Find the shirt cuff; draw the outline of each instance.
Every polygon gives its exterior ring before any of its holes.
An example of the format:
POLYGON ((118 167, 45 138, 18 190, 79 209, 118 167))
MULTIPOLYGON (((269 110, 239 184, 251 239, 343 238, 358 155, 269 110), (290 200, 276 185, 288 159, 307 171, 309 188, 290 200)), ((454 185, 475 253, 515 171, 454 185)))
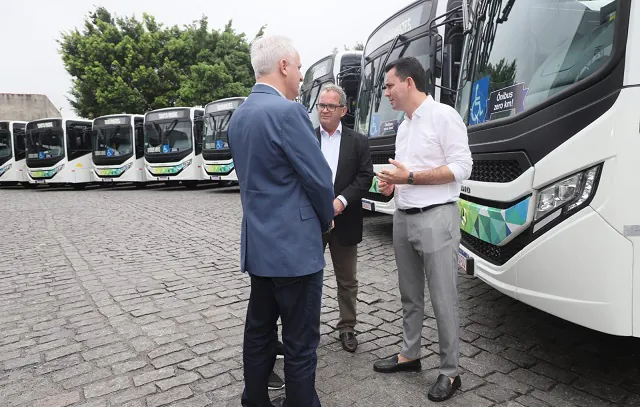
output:
POLYGON ((458 182, 460 182, 468 178, 468 176, 467 172, 463 167, 456 163, 452 163, 447 165, 447 166, 453 174, 454 175, 454 179, 458 182))
POLYGON ((347 207, 348 203, 346 199, 345 200, 344 196, 340 195, 336 198, 338 199, 342 202, 345 208, 347 207))

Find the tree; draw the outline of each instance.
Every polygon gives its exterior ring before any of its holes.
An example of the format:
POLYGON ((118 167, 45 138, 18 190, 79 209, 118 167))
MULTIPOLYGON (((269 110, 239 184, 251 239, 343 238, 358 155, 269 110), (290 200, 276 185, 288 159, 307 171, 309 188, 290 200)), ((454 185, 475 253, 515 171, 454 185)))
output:
MULTIPOLYGON (((140 113, 159 108, 175 106, 202 106, 211 101, 221 98, 235 96, 246 96, 255 82, 253 70, 250 62, 249 45, 244 34, 236 34, 230 20, 222 31, 209 29, 206 17, 183 27, 165 27, 148 14, 144 13, 141 21, 133 17, 115 17, 103 7, 99 7, 85 18, 83 31, 76 29, 62 34, 58 42, 65 67, 72 78, 72 83, 70 103, 78 115, 88 118, 117 113, 140 113)), ((264 32, 264 25, 259 34, 264 32)))
POLYGON ((351 51, 349 50, 358 51, 364 51, 364 46, 362 42, 356 42, 356 44, 350 48, 345 45, 344 47, 345 51, 351 51))

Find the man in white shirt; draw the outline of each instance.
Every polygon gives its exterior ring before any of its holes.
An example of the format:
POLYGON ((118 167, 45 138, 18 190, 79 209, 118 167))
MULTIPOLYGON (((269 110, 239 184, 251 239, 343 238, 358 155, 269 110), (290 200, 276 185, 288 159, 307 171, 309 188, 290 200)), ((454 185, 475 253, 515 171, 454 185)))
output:
POLYGON ((331 84, 322 88, 318 100, 317 107, 320 125, 316 130, 323 154, 332 171, 332 178, 334 186, 334 217, 335 228, 323 236, 324 247, 329 246, 336 279, 340 320, 336 326, 343 349, 349 352, 355 352, 358 345, 355 333, 358 284, 357 275, 357 245, 362 241, 363 223, 361 200, 370 188, 374 174, 367 137, 341 124, 341 120, 347 113, 347 97, 343 89, 339 86, 331 84))
POLYGON ((456 202, 460 193, 461 181, 469 178, 472 168, 472 160, 465 126, 459 114, 451 107, 434 101, 426 92, 426 76, 424 68, 416 58, 404 57, 386 66, 386 95, 394 110, 405 111, 405 120, 400 124, 396 138, 396 160, 389 160, 396 168, 378 173, 380 192, 387 196, 393 193, 397 210, 394 215, 393 240, 403 312, 403 346, 399 355, 374 363, 374 369, 379 372, 420 371, 421 337, 424 314, 424 287, 426 278, 438 328, 441 363, 439 377, 428 392, 428 398, 433 401, 442 401, 451 397, 461 384, 458 370, 459 350, 459 329, 457 281, 457 251, 460 239, 460 216, 456 202))

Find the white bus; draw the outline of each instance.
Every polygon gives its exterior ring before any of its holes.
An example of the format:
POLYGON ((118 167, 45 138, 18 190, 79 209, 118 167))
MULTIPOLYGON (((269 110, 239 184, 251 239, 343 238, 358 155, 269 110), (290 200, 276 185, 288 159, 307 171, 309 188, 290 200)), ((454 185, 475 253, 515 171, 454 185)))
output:
MULTIPOLYGON (((375 173, 386 167, 392 167, 388 159, 395 157, 395 141, 398 128, 404 117, 403 112, 393 110, 391 104, 384 95, 385 67, 388 63, 402 57, 412 56, 418 59, 423 65, 427 74, 427 91, 435 100, 453 106, 455 99, 455 89, 464 39, 462 24, 461 0, 421 0, 413 3, 399 11, 374 30, 366 42, 363 59, 362 76, 356 112, 355 130, 368 136, 372 159, 375 173)), ((368 193, 362 200, 363 209, 389 214, 393 214, 395 210, 393 196, 386 197, 379 193, 376 176, 368 193)))
POLYGON ((144 165, 144 115, 123 114, 125 115, 110 115, 99 117, 93 120, 92 130, 93 134, 93 152, 92 156, 95 180, 102 183, 123 182, 135 183, 136 186, 144 186, 146 179, 144 165))
POLYGON ((456 107, 468 125, 469 140, 474 161, 471 179, 464 183, 460 202, 462 239, 459 262, 466 270, 500 291, 527 304, 579 325, 610 334, 640 337, 640 261, 640 213, 635 205, 640 196, 640 173, 638 165, 640 111, 636 104, 640 97, 640 2, 628 0, 581 1, 577 0, 483 0, 470 2, 469 35, 465 44, 456 107))
POLYGON ((342 120, 344 126, 353 128, 354 124, 355 112, 361 75, 362 51, 345 51, 325 57, 313 64, 306 72, 301 86, 299 99, 308 111, 314 128, 320 126, 317 110, 317 106, 320 88, 328 84, 337 84, 343 88, 347 96, 347 102, 348 112, 342 120))
POLYGON ((0 121, 0 185, 13 185, 20 184, 25 186, 29 186, 28 177, 26 169, 25 132, 26 122, 20 121, 0 121))
POLYGON ((237 182, 237 177, 228 143, 227 129, 233 112, 245 101, 246 97, 235 97, 218 100, 205 105, 204 121, 203 148, 202 152, 203 160, 203 176, 208 179, 230 185, 237 182))
POLYGON ((91 160, 92 147, 91 140, 91 128, 92 122, 90 120, 50 118, 27 122, 26 127, 26 164, 31 183, 42 184, 56 184, 71 185, 77 189, 82 189, 93 181, 93 164, 91 160))
POLYGON ((144 159, 146 170, 146 177, 147 181, 180 182, 188 188, 194 187, 205 178, 202 173, 202 134, 204 109, 192 107, 175 107, 154 110, 145 114, 144 125, 144 159))

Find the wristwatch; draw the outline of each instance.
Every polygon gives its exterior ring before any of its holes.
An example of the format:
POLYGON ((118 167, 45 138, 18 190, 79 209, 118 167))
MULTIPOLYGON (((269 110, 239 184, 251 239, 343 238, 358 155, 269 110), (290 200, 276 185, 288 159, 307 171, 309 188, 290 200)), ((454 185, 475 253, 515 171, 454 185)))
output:
POLYGON ((413 172, 409 172, 408 183, 408 184, 412 184, 414 183, 413 172))

